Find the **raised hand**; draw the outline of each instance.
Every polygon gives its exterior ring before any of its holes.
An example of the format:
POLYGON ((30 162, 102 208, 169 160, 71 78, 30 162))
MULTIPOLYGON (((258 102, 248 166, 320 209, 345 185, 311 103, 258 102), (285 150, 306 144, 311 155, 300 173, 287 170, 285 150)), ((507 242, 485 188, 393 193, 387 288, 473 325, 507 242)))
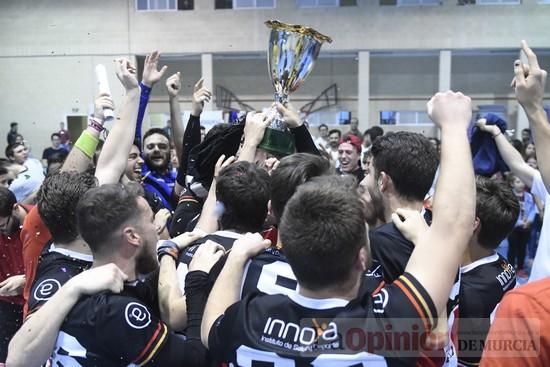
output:
POLYGON ((278 102, 275 105, 275 106, 285 122, 289 128, 295 128, 301 126, 303 123, 297 111, 293 107, 289 102, 286 106, 278 102))
POLYGON ((466 129, 470 123, 472 115, 472 106, 470 97, 466 96, 460 92, 447 91, 442 93, 441 92, 434 95, 430 100, 427 105, 428 114, 432 121, 441 129, 452 128, 461 128, 466 129))
POLYGON ((118 78, 126 90, 127 91, 135 88, 139 88, 139 84, 136 75, 136 69, 127 58, 119 58, 115 60, 116 74, 118 78))
POLYGON ((271 241, 265 239, 258 233, 247 233, 246 235, 236 240, 231 250, 231 255, 229 256, 236 257, 243 259, 247 259, 252 257, 256 255, 262 251, 266 249, 271 245, 271 241))
POLYGON ((0 283, 0 295, 5 297, 21 295, 23 291, 25 284, 25 275, 15 275, 10 277, 9 277, 0 283))
POLYGON ((234 156, 231 156, 226 159, 225 160, 225 155, 222 154, 216 163, 214 173, 214 178, 218 177, 221 170, 233 163, 236 159, 234 156))
POLYGON ((180 72, 178 72, 170 76, 166 81, 166 88, 170 98, 175 98, 178 94, 181 89, 181 83, 180 72))
POLYGON ((203 77, 195 84, 192 99, 191 115, 196 116, 200 116, 203 110, 205 102, 210 102, 212 96, 212 92, 207 89, 207 88, 203 86, 204 81, 203 77))
POLYGON ((528 65, 523 64, 520 60, 516 60, 514 64, 514 70, 515 76, 512 82, 512 86, 515 90, 516 97, 519 102, 527 112, 543 107, 543 99, 547 73, 546 71, 540 68, 536 54, 529 47, 525 41, 522 41, 522 50, 527 57, 528 61, 528 65))
POLYGON ((392 220, 395 225, 402 234, 406 238, 414 244, 418 244, 418 238, 428 230, 428 226, 422 215, 419 211, 415 210, 408 209, 404 209, 398 208, 395 213, 392 213, 392 220))
POLYGON ((155 83, 159 81, 167 70, 167 66, 163 66, 159 71, 158 69, 158 62, 160 58, 160 55, 158 51, 152 51, 154 52, 146 56, 144 64, 143 76, 142 80, 143 84, 151 88, 152 88, 155 83))
POLYGON ((110 95, 106 93, 102 93, 95 99, 94 104, 94 118, 102 122, 104 121, 104 109, 109 109, 114 110, 115 108, 113 101, 110 95))
POLYGON ((266 114, 262 113, 249 112, 246 117, 244 132, 245 141, 244 142, 245 145, 257 147, 262 140, 266 129, 270 124, 274 116, 267 116, 266 114))
POLYGON ((154 223, 157 233, 160 234, 163 232, 166 227, 167 222, 171 215, 170 211, 166 208, 162 208, 155 214, 154 219, 154 223))
POLYGON ((225 253, 225 251, 223 247, 215 242, 208 240, 207 242, 199 246, 189 266, 189 271, 203 271, 209 273, 212 267, 222 258, 225 253))
POLYGON ((481 118, 477 120, 476 125, 480 130, 489 133, 494 137, 501 133, 500 128, 496 125, 489 125, 487 124, 487 120, 485 118, 481 118))

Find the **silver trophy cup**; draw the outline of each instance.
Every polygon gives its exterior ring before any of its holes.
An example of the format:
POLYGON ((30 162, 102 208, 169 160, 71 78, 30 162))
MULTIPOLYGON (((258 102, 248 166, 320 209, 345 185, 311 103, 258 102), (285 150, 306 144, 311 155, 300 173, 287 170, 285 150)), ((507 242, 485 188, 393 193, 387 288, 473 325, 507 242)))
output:
MULTIPOLYGON (((289 99, 289 94, 297 90, 311 72, 318 56, 322 45, 325 41, 331 43, 332 39, 308 27, 297 25, 290 25, 274 20, 264 22, 271 29, 268 53, 268 66, 273 86, 275 90, 275 101, 286 105, 289 99)), ((293 136, 288 129, 281 116, 276 110, 272 111, 276 116, 267 130, 259 147, 278 156, 292 154, 295 150, 293 136)))

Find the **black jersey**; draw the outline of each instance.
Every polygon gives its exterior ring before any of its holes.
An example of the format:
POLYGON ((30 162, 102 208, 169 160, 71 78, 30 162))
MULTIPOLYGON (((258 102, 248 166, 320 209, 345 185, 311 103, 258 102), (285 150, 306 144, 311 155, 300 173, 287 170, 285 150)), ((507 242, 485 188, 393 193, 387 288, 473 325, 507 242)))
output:
POLYGON ((36 274, 29 296, 28 303, 28 313, 29 315, 36 311, 45 303, 69 280, 73 277, 90 268, 93 260, 92 256, 61 248, 56 247, 53 245, 41 255, 36 274))
MULTIPOLYGON (((200 365, 206 363, 205 359, 206 351, 200 340, 200 318, 194 321, 194 326, 189 325, 192 330, 187 339, 170 331, 160 319, 151 286, 142 280, 126 285, 120 294, 105 292, 80 299, 68 315, 60 329, 51 359, 51 366, 58 367, 165 366, 200 365)), ((205 272, 192 272, 188 274, 194 278, 188 281, 196 286, 197 290, 193 291, 186 289, 190 297, 199 298, 198 309, 193 309, 198 305, 187 304, 192 314, 203 312, 206 296, 201 292, 202 282, 201 277, 207 277, 205 272)))
POLYGON ((483 258, 461 268, 462 273, 459 297, 460 301, 458 328, 458 351, 459 363, 466 366, 475 366, 479 365, 485 339, 488 333, 493 315, 504 294, 516 286, 516 276, 514 267, 504 258, 495 252, 493 255, 483 258))
POLYGON ((214 323, 209 335, 209 350, 218 361, 241 366, 346 366, 355 365, 380 366, 414 366, 421 341, 433 323, 436 312, 432 300, 424 289, 411 274, 405 274, 392 284, 382 288, 374 295, 369 294, 351 301, 340 299, 311 299, 296 293, 272 295, 251 294, 227 309, 225 313, 214 323))

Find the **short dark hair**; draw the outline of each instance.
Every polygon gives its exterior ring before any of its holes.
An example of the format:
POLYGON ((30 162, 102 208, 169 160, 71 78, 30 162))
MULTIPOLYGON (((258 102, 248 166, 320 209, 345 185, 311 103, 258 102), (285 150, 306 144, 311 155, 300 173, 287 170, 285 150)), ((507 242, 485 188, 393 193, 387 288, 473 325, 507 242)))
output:
POLYGON ((53 241, 58 243, 65 244, 70 242, 78 238, 78 230, 75 216, 77 204, 81 197, 90 189, 98 185, 95 178, 92 174, 73 172, 59 172, 47 177, 42 184, 37 194, 38 208, 39 215, 48 228, 52 236, 53 241))
POLYGON ((512 146, 519 152, 522 154, 523 154, 524 150, 524 145, 521 140, 517 139, 512 139, 511 142, 512 146))
POLYGON ((508 235, 513 229, 517 220, 520 210, 519 203, 512 191, 505 183, 495 181, 485 177, 478 176, 476 180, 476 216, 479 220, 481 225, 478 236, 478 243, 483 247, 489 249, 496 249, 499 245, 508 235))
POLYGON ((295 153, 281 159, 278 167, 271 173, 271 209, 277 223, 279 223, 283 213, 285 205, 295 192, 298 187, 314 177, 329 174, 331 167, 329 161, 319 156, 306 153, 295 153))
POLYGON ((205 130, 206 129, 205 126, 201 125, 200 126, 200 130, 205 130))
POLYGON ((51 140, 55 137, 56 137, 60 139, 61 139, 61 137, 59 133, 57 133, 55 132, 51 134, 50 140, 51 140))
POLYGON ((341 135, 342 137, 342 132, 338 129, 333 129, 331 130, 330 130, 328 134, 331 135, 334 133, 337 133, 340 139, 341 135))
POLYGON ((116 231, 123 225, 134 218, 139 218, 142 214, 138 205, 137 196, 129 191, 121 184, 107 184, 88 190, 82 197, 78 203, 76 213, 79 232, 91 249, 94 254, 104 254, 108 251, 113 251, 113 245, 117 245, 116 235, 116 231))
POLYGON ((398 194, 407 200, 422 201, 425 197, 432 185, 438 165, 438 155, 435 149, 428 139, 421 134, 401 131, 402 132, 391 132, 378 138, 374 141, 371 149, 375 171, 375 178, 377 179, 382 171, 390 176, 398 194))
POLYGON ((320 131, 321 129, 322 128, 327 128, 328 130, 328 126, 325 124, 323 123, 319 125, 318 128, 320 131))
POLYGON ((19 125, 18 124, 17 122, 11 122, 10 125, 11 129, 12 128, 19 125))
POLYGON ((224 210, 221 216, 220 221, 222 229, 231 229, 241 232, 257 232, 261 229, 267 215, 267 205, 270 197, 271 185, 270 177, 266 171, 249 162, 241 161, 230 165, 224 168, 220 173, 216 183, 216 190, 217 200, 224 205, 224 210))
POLYGON ((155 134, 159 134, 165 137, 170 141, 170 137, 164 129, 158 128, 152 128, 147 131, 146 132, 143 137, 143 142, 150 136, 155 134))
POLYGON ((15 195, 12 191, 4 187, 0 187, 0 217, 7 217, 11 215, 13 210, 14 206, 17 202, 15 195))
POLYGON ((364 134, 369 136, 372 143, 377 138, 384 135, 384 130, 379 126, 373 126, 365 131, 364 134))
POLYGON ((210 130, 206 133, 205 138, 205 140, 209 139, 210 137, 223 132, 229 127, 229 124, 225 123, 219 123, 210 128, 210 130))
POLYGON ((316 177, 299 187, 287 204, 282 217, 279 232, 285 255, 300 284, 312 290, 317 290, 328 287, 339 285, 348 280, 359 250, 365 246, 368 251, 368 239, 363 204, 354 188, 354 181, 351 177, 327 176, 316 177))
POLYGON ((5 150, 5 155, 8 159, 9 158, 14 156, 14 150, 19 146, 24 146, 24 144, 22 143, 14 143, 12 144, 7 146, 5 150))

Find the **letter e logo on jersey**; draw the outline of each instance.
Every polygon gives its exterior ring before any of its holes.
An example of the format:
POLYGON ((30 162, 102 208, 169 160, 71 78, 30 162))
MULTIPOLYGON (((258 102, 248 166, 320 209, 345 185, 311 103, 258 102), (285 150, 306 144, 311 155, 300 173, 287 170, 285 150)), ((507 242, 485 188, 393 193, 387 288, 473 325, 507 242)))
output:
POLYGON ((55 279, 46 279, 39 284, 35 290, 34 294, 34 298, 39 301, 46 301, 50 299, 61 287, 60 282, 55 279))
POLYGON ((382 288, 379 293, 373 296, 374 300, 374 304, 373 311, 375 313, 383 313, 389 299, 388 296, 386 289, 382 288))
POLYGON ((146 307, 140 304, 135 302, 131 302, 126 306, 125 313, 125 317, 128 324, 132 327, 136 329, 142 329, 148 326, 151 322, 151 316, 149 312, 146 307))

